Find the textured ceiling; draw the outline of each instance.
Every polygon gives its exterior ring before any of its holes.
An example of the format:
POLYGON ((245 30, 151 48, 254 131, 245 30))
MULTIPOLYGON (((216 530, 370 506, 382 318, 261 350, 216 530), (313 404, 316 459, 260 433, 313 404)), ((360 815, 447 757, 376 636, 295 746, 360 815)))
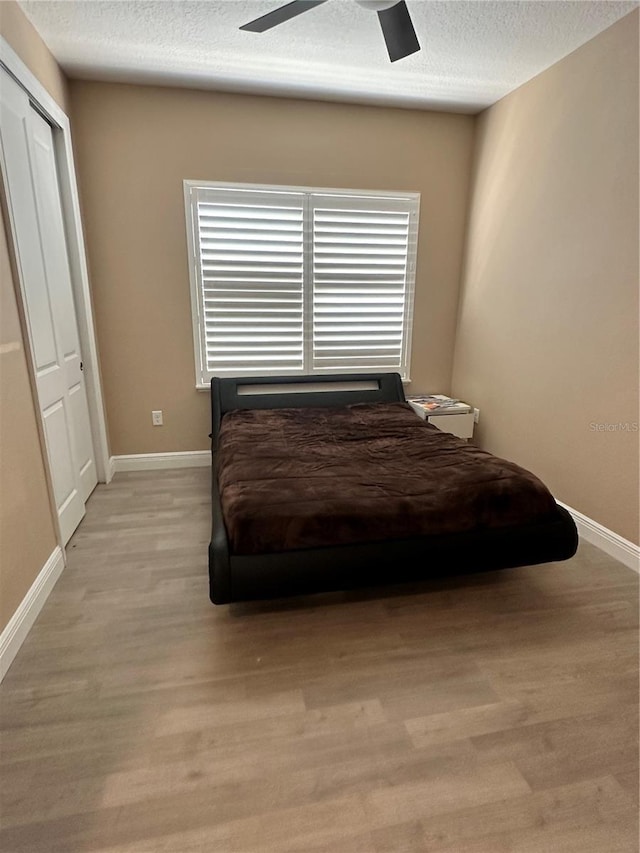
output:
POLYGON ((491 104, 580 46, 636 7, 639 2, 540 0, 448 0, 406 0, 423 50, 393 64, 389 62, 376 13, 362 8, 352 0, 331 0, 263 34, 240 31, 239 26, 283 4, 275 0, 221 0, 144 0, 108 2, 101 0, 21 0, 21 6, 65 70, 73 77, 186 86, 470 112, 475 112, 491 104))

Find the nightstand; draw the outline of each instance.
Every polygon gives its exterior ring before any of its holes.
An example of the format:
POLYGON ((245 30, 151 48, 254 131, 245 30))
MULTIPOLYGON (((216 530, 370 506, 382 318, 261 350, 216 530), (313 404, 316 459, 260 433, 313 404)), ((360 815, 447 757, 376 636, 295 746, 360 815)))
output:
MULTIPOLYGON (((471 406, 461 401, 445 408, 429 411, 409 397, 407 401, 419 416, 442 431, 450 433, 466 440, 472 438, 474 425, 474 414, 471 406)), ((442 395, 436 395, 444 400, 452 399, 442 395)))

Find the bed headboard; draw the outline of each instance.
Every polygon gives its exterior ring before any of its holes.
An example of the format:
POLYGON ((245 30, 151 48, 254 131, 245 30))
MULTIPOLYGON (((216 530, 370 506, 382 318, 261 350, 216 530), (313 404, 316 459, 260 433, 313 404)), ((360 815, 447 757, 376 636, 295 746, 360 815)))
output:
POLYGON ((401 379, 399 373, 380 373, 376 374, 336 374, 305 376, 301 375, 229 378, 212 378, 211 383, 212 424, 214 440, 223 415, 231 410, 318 407, 334 407, 362 403, 391 402, 406 402, 401 379))

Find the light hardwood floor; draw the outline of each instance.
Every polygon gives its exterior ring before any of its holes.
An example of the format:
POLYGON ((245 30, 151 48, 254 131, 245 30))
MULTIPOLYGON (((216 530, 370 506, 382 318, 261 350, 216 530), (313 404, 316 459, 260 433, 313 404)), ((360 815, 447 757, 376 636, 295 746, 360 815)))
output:
POLYGON ((452 853, 635 853, 638 849, 638 712, 637 575, 588 545, 569 562, 433 581, 412 589, 397 587, 267 603, 214 607, 208 602, 206 556, 210 528, 209 471, 197 469, 117 475, 112 485, 98 487, 70 547, 68 565, 2 685, 2 826, 0 848, 8 853, 99 851, 106 853, 227 853, 448 851, 452 853))

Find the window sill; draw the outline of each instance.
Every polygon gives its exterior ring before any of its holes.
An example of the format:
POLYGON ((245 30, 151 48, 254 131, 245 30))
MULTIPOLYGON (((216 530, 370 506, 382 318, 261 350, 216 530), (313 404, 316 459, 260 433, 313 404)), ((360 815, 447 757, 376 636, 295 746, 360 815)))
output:
MULTIPOLYGON (((202 385, 198 383, 195 387, 196 391, 201 392, 210 392, 210 384, 202 385)), ((403 385, 405 387, 411 383, 411 378, 401 379, 403 385)), ((348 374, 345 374, 346 378, 348 379, 348 374)))

